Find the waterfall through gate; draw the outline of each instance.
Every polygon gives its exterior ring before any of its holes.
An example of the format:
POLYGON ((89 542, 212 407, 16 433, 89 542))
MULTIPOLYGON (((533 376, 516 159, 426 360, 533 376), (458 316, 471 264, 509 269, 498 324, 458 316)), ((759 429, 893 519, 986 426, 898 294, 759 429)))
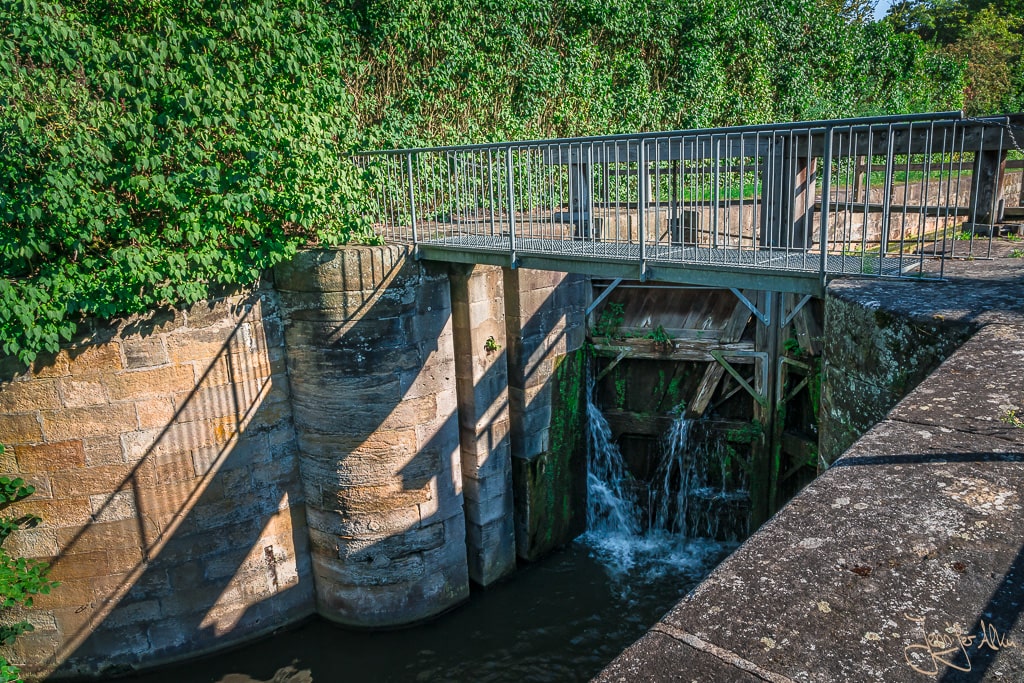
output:
POLYGON ((665 455, 650 486, 632 477, 614 440, 609 426, 593 398, 593 379, 589 377, 587 386, 588 450, 588 500, 586 541, 612 572, 633 575, 638 571, 649 576, 658 576, 670 571, 680 571, 705 566, 709 555, 721 553, 725 546, 710 539, 716 535, 709 522, 715 515, 701 513, 707 501, 719 494, 708 486, 703 464, 690 443, 692 421, 680 415, 671 426, 664 444, 665 455))

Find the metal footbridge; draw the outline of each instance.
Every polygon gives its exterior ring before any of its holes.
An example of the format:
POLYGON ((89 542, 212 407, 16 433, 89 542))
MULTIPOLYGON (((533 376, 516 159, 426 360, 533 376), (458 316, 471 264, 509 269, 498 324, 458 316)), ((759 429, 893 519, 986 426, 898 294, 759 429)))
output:
POLYGON ((365 152, 357 156, 370 182, 374 230, 385 240, 412 244, 419 258, 587 273, 607 277, 820 295, 829 278, 842 275, 893 278, 941 278, 947 257, 986 257, 1004 206, 1000 190, 1009 151, 1019 147, 1014 135, 1020 116, 967 119, 959 112, 937 113, 650 133, 365 152))

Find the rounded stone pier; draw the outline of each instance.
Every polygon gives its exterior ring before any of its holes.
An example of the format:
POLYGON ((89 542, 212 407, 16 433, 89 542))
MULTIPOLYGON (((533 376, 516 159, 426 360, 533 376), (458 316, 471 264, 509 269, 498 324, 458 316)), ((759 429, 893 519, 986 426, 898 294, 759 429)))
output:
POLYGON ((274 271, 287 319, 288 366, 300 452, 300 470, 306 498, 318 611, 326 618, 352 626, 379 627, 409 624, 437 614, 469 597, 462 493, 450 294, 447 273, 412 260, 404 246, 374 246, 303 252, 274 271))

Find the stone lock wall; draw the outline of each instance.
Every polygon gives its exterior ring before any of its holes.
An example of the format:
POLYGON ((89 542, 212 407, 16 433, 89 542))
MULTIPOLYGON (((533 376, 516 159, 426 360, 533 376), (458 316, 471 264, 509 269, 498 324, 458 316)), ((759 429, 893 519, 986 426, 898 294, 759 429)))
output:
POLYGON ((583 532, 586 524, 586 463, 585 440, 570 438, 572 434, 582 436, 584 421, 579 410, 579 392, 583 390, 583 364, 574 355, 585 342, 585 308, 589 293, 589 283, 585 276, 527 269, 506 270, 504 274, 505 305, 508 346, 508 372, 513 481, 516 510, 515 516, 517 553, 524 560, 535 560, 583 532))
POLYGON ((316 613, 354 627, 398 626, 429 618, 468 599, 470 579, 486 587, 514 570, 517 556, 533 560, 574 538, 585 526, 585 453, 580 406, 586 279, 557 273, 418 262, 401 246, 302 252, 260 287, 226 295, 184 310, 161 310, 145 318, 93 325, 64 350, 26 371, 10 359, 0 361, 0 475, 25 478, 38 490, 10 512, 40 514, 42 525, 12 535, 4 546, 14 554, 49 561, 60 588, 37 599, 34 608, 8 614, 36 626, 3 653, 32 677, 104 677, 209 652, 256 637, 316 613))
POLYGON ((307 505, 318 610, 322 616, 348 625, 374 627, 406 624, 430 617, 469 597, 450 295, 446 268, 412 261, 404 247, 392 246, 303 253, 276 271, 277 285, 288 312, 288 365, 300 446, 300 467, 307 505))
POLYGON ((972 325, 930 316, 896 316, 879 308, 877 301, 873 307, 853 297, 846 297, 840 283, 832 288, 826 300, 826 324, 830 332, 824 339, 819 444, 819 470, 825 469, 873 426, 882 420, 896 404, 924 379, 978 328, 972 325))
POLYGON ((38 528, 14 533, 4 545, 12 554, 49 561, 60 588, 35 599, 35 608, 9 616, 28 619, 36 630, 21 637, 7 655, 31 674, 53 673, 53 678, 112 673, 215 649, 264 633, 310 614, 313 607, 308 550, 279 314, 272 289, 221 297, 183 311, 160 311, 147 318, 99 327, 24 374, 8 359, 0 377, 0 442, 8 447, 0 462, 0 473, 24 478, 37 487, 34 495, 8 510, 16 515, 33 513, 43 517, 38 528))

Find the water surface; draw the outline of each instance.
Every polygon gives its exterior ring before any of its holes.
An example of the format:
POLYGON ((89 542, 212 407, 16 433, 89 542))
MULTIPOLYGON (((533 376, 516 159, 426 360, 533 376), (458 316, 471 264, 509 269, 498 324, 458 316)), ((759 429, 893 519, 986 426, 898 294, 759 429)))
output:
POLYGON ((606 538, 596 548, 586 536, 540 562, 522 568, 501 584, 475 592, 468 603, 424 625, 401 630, 369 633, 348 630, 319 619, 237 650, 131 679, 137 683, 360 683, 458 681, 478 683, 513 683, 587 681, 639 637, 708 572, 727 550, 721 544, 678 539, 667 548, 652 542, 632 549, 628 569, 616 564, 624 549, 606 538))

